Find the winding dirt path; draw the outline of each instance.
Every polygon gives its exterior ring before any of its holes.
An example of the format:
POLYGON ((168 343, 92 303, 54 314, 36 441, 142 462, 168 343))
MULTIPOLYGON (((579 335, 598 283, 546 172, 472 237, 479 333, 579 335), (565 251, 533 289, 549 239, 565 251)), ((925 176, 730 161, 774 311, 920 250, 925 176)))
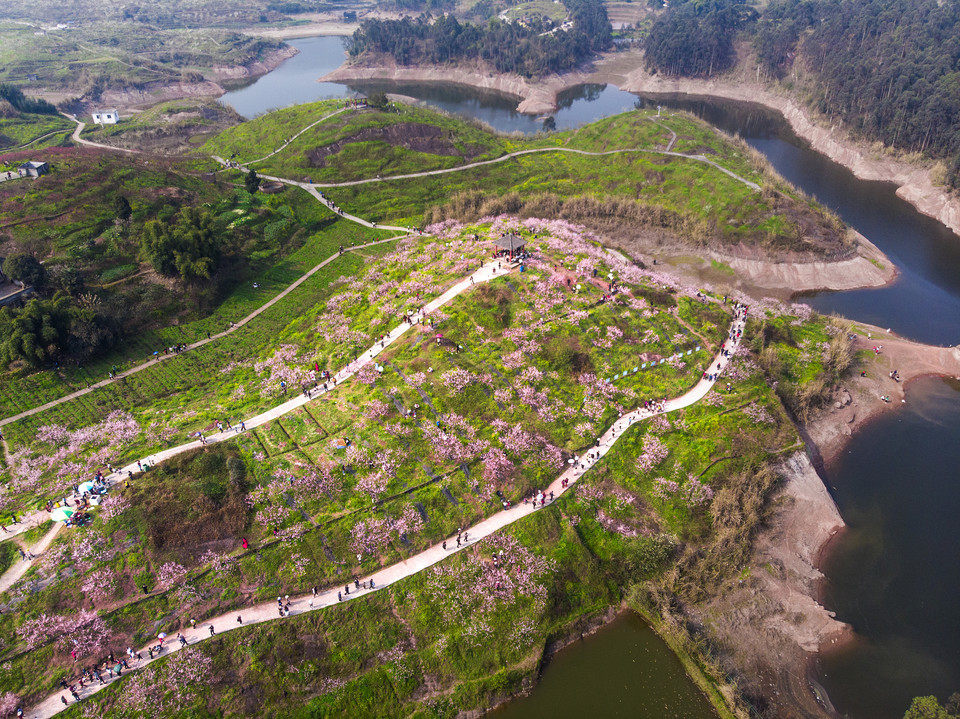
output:
POLYGON ((657 117, 650 117, 647 119, 660 127, 667 130, 671 134, 671 138, 664 150, 668 152, 672 150, 679 137, 676 132, 659 121, 659 113, 657 117))
POLYGON ((81 138, 80 136, 86 124, 73 115, 62 113, 61 114, 78 124, 71 136, 71 140, 81 145, 103 149, 111 150, 131 154, 140 154, 140 151, 127 148, 116 147, 108 145, 97 143, 81 138))
POLYGON ((13 564, 0 578, 0 593, 4 592, 14 585, 33 565, 34 561, 48 548, 58 534, 66 524, 56 521, 50 529, 33 547, 29 548, 30 553, 34 555, 34 559, 21 560, 13 564))
MULTIPOLYGON (((358 580, 365 590, 329 588, 315 595, 304 595, 290 599, 290 616, 294 616, 365 596, 422 571, 436 564, 551 503, 568 489, 606 454, 633 423, 690 406, 701 400, 715 384, 716 380, 701 379, 693 388, 679 397, 667 401, 657 410, 639 409, 621 416, 598 440, 597 446, 584 457, 579 457, 543 491, 544 501, 516 505, 499 512, 469 528, 464 534, 469 538, 462 545, 446 547, 446 541, 438 543, 408 559, 384 568, 358 580)), ((203 621, 196 628, 180 630, 189 646, 240 627, 281 619, 276 606, 270 601, 249 608, 236 610, 203 621)), ((508 270, 498 271, 496 263, 489 263, 424 307, 427 312, 444 304, 479 281, 487 281, 507 274, 508 270)), ((40 718, 53 717, 74 702, 69 693, 58 691, 31 709, 28 715, 40 718)), ((248 428, 269 420, 310 401, 302 396, 250 420, 248 428)), ((348 378, 383 350, 378 346, 374 346, 336 376, 339 382, 348 378)), ((738 316, 731 326, 726 343, 732 357, 737 347, 736 330, 743 331, 744 319, 738 316)), ((158 453, 153 457, 158 461, 202 445, 199 441, 158 453)), ((706 369, 721 375, 730 360, 719 353, 706 369)), ((405 323, 390 333, 383 344, 387 346, 404 334, 412 325, 405 323)), ((78 691, 82 700, 100 691, 103 686, 91 684, 78 691)), ((182 648, 174 641, 170 641, 163 655, 175 652, 182 648)), ((211 437, 208 441, 222 441, 233 436, 233 431, 211 437)), ((133 669, 139 669, 155 660, 145 660, 133 669)))

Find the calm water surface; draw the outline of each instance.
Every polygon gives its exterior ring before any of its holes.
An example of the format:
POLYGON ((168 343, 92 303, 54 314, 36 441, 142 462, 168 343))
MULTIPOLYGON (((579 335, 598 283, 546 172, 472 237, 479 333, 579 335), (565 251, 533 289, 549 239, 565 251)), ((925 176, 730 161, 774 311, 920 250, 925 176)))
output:
MULTIPOLYGON (((857 435, 843 459, 830 473, 829 484, 851 529, 838 541, 825 569, 828 580, 826 604, 854 626, 864 642, 825 660, 823 682, 837 707, 855 719, 900 719, 912 696, 933 693, 943 698, 960 687, 960 616, 955 607, 960 591, 960 564, 955 557, 960 541, 960 482, 956 481, 960 458, 956 427, 960 426, 960 392, 937 379, 912 384, 906 410, 881 419, 857 435)), ((689 110, 725 131, 738 134, 764 155, 785 178, 815 197, 881 248, 902 271, 897 283, 884 289, 814 294, 803 299, 818 309, 889 327, 903 335, 934 344, 960 344, 960 238, 896 196, 893 184, 860 181, 848 170, 813 151, 793 133, 780 115, 750 104, 666 96, 638 97, 606 85, 587 85, 564 94, 554 120, 562 130, 643 105, 689 110)), ((635 618, 622 621, 555 658, 532 697, 512 704, 497 716, 569 716, 575 705, 621 716, 698 716, 685 702, 704 702, 692 685, 674 678, 667 659, 651 646, 657 638, 635 618), (650 714, 636 714, 637 692, 651 697, 662 690, 650 714)), ((543 126, 536 118, 515 112, 516 98, 453 85, 419 84, 320 84, 315 79, 340 65, 345 56, 341 38, 311 38, 291 41, 302 53, 247 87, 222 98, 248 118, 276 107, 382 89, 416 98, 448 111, 479 119, 500 131, 533 133, 543 126)))
POLYGON ((488 715, 492 719, 558 719, 564 717, 618 717, 633 719, 716 719, 717 715, 707 700, 692 684, 675 654, 640 617, 631 613, 623 615, 587 639, 571 645, 552 658, 540 682, 529 696, 519 699, 488 715))
POLYGON ((960 482, 956 481, 960 460, 960 383, 927 377, 909 385, 906 408, 883 417, 855 437, 827 478, 849 528, 825 562, 825 601, 866 640, 846 650, 823 658, 824 683, 837 709, 852 716, 877 719, 900 719, 913 696, 934 694, 943 699, 960 688, 960 562, 956 559, 960 540, 960 482))
POLYGON ((345 39, 338 37, 314 37, 288 40, 287 44, 299 49, 299 54, 285 61, 281 66, 244 87, 227 93, 220 98, 221 103, 231 106, 241 115, 249 119, 272 110, 323 99, 346 97, 350 91, 345 85, 317 82, 318 78, 338 68, 346 58, 344 46, 345 39))

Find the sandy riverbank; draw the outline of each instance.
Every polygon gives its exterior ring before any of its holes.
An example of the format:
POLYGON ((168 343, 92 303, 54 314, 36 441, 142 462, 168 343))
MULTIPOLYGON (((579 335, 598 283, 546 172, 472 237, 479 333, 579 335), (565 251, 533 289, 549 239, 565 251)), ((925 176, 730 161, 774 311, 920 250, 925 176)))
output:
POLYGON ((850 229, 851 240, 856 243, 857 254, 851 258, 837 261, 791 262, 774 262, 737 257, 726 257, 716 253, 715 259, 727 263, 746 283, 769 289, 789 293, 818 290, 847 290, 885 286, 894 280, 898 273, 893 263, 880 249, 861 234, 850 229))
POLYGON ((820 603, 823 574, 818 570, 831 542, 846 526, 818 471, 834 462, 854 433, 883 412, 895 411, 907 400, 906 386, 916 378, 933 375, 960 377, 960 347, 935 347, 900 338, 884 329, 861 323, 850 323, 850 332, 857 335, 853 345, 864 359, 857 371, 835 391, 829 405, 803 427, 809 455, 798 451, 779 467, 785 481, 772 501, 770 515, 758 536, 742 580, 735 589, 691 611, 691 616, 725 653, 724 660, 743 678, 741 690, 772 708, 775 716, 813 719, 837 716, 824 689, 816 682, 816 656, 857 638, 851 629, 820 603), (897 383, 888 374, 896 368, 903 381, 897 383), (889 404, 880 398, 889 395, 889 404))
POLYGON ((261 60, 238 66, 229 66, 217 65, 212 68, 213 73, 217 80, 228 80, 247 79, 262 76, 275 69, 288 59, 298 54, 298 50, 291 46, 285 46, 270 52, 261 60))
POLYGON ((848 258, 829 261, 818 259, 814 256, 784 256, 777 259, 765 259, 763 251, 757 248, 742 248, 741 252, 694 246, 661 230, 643 231, 628 230, 622 226, 611 227, 610 223, 600 223, 592 229, 602 236, 607 244, 625 251, 634 258, 653 266, 655 260, 690 281, 715 287, 721 291, 738 290, 750 296, 772 296, 788 301, 796 292, 822 290, 845 290, 881 287, 893 282, 899 273, 889 258, 863 235, 850 228, 848 240, 855 249, 848 258))
POLYGON ((529 114, 547 114, 556 111, 558 92, 586 83, 608 83, 630 92, 657 94, 678 94, 708 98, 719 98, 761 105, 781 113, 797 135, 809 142, 813 148, 850 169, 860 179, 892 182, 898 185, 897 194, 923 213, 936 219, 954 231, 960 234, 960 200, 932 182, 930 167, 914 165, 874 153, 848 136, 838 125, 828 126, 817 123, 810 112, 794 99, 754 80, 746 73, 726 75, 720 79, 704 80, 666 77, 649 73, 644 67, 642 51, 629 51, 604 56, 583 70, 531 80, 515 75, 497 73, 474 67, 454 66, 402 67, 388 58, 377 65, 360 63, 347 64, 323 77, 323 81, 347 82, 371 79, 404 82, 443 82, 468 85, 512 95, 521 98, 517 110, 529 114))
POLYGON ((771 706, 776 716, 811 719, 837 716, 827 696, 815 679, 815 662, 818 654, 857 639, 851 628, 820 604, 823 574, 819 571, 824 553, 845 524, 817 469, 830 464, 840 455, 853 433, 880 414, 898 409, 907 398, 906 387, 916 378, 932 375, 960 377, 960 347, 938 347, 912 342, 874 326, 852 323, 856 349, 866 355, 861 367, 835 391, 831 403, 804 427, 809 455, 798 451, 779 467, 785 481, 773 500, 770 516, 755 541, 754 550, 743 579, 735 589, 692 612, 694 618, 727 654, 726 659, 744 678, 741 689, 771 706), (888 375, 895 368, 903 379, 898 383, 888 375), (889 404, 879 397, 890 396, 889 404), (872 349, 883 346, 878 355, 872 349))
POLYGON ((817 601, 821 573, 818 568, 821 550, 845 524, 830 494, 802 449, 785 460, 778 469, 785 480, 773 499, 770 516, 755 541, 753 554, 737 587, 691 611, 694 619, 724 652, 723 662, 738 673, 740 688, 755 704, 763 701, 775 709, 774 716, 818 719, 830 716, 829 701, 817 696, 809 670, 813 659, 822 648, 838 644, 851 634, 849 626, 839 621, 817 601))
POLYGON ((614 83, 626 91, 661 94, 675 94, 726 99, 757 104, 776 110, 784 116, 796 134, 806 140, 814 149, 851 170, 859 179, 892 182, 898 185, 897 194, 924 214, 936 219, 955 232, 960 233, 960 198, 951 195, 943 188, 932 183, 930 166, 918 166, 876 154, 848 137, 846 132, 838 125, 826 126, 816 123, 810 112, 794 99, 755 82, 751 83, 748 78, 727 77, 709 81, 662 77, 638 68, 627 73, 622 82, 614 83))
POLYGON ((927 376, 946 376, 960 379, 960 347, 940 347, 923 344, 899 337, 883 328, 857 322, 852 324, 852 332, 856 333, 855 348, 868 354, 862 369, 867 376, 854 375, 835 393, 832 404, 809 423, 806 429, 809 438, 817 450, 817 461, 828 467, 842 451, 851 436, 873 418, 885 412, 894 411, 908 401, 906 389, 912 380, 927 376), (888 374, 896 369, 901 377, 900 383, 893 380, 888 374), (882 347, 879 355, 873 352, 873 347, 882 347), (889 397, 889 403, 881 400, 881 396, 889 397))

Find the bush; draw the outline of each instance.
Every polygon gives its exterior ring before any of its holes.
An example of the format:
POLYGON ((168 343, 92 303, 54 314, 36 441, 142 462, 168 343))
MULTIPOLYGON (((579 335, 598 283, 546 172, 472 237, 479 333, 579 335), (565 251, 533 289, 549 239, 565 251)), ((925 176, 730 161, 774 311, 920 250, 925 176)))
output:
POLYGON ((16 253, 7 258, 4 262, 3 267, 4 274, 11 278, 40 289, 46 283, 46 270, 40 262, 31 255, 24 253, 16 253))

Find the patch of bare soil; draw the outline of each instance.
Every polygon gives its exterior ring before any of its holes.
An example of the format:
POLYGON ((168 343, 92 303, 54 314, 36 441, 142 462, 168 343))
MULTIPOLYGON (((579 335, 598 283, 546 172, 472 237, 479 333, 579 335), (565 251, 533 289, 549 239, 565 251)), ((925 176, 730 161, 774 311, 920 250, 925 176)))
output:
POLYGON ((831 260, 819 259, 813 254, 792 253, 788 258, 760 248, 703 246, 679 236, 668 229, 624 221, 617 217, 577 217, 576 221, 603 236, 606 243, 623 250, 635 259, 649 266, 666 264, 673 271, 695 282, 704 282, 720 290, 735 289, 757 296, 769 295, 787 299, 797 292, 821 289, 841 290, 883 286, 894 280, 898 272, 892 262, 877 248, 858 232, 850 231, 854 251, 849 257, 831 260))
POLYGON ((862 323, 853 323, 850 331, 857 335, 854 344, 856 350, 866 352, 868 358, 856 375, 835 391, 834 402, 810 422, 806 429, 809 439, 816 447, 824 463, 829 465, 843 449, 850 436, 871 419, 886 411, 891 411, 907 402, 905 387, 914 378, 933 375, 960 378, 960 347, 940 347, 918 343, 899 337, 885 329, 862 323), (901 381, 896 381, 890 375, 895 369, 901 381))
POLYGON ((785 461, 780 469, 785 481, 774 499, 771 517, 757 539, 751 560, 736 588, 693 611, 694 617, 715 644, 723 648, 722 663, 737 674, 741 689, 756 707, 780 718, 810 719, 830 716, 832 708, 808 675, 808 668, 819 649, 842 641, 850 632, 848 625, 840 622, 815 600, 822 575, 817 568, 822 547, 844 524, 835 504, 807 456, 801 451, 785 461))
POLYGON ((380 141, 413 151, 444 156, 457 156, 469 161, 479 153, 462 152, 456 147, 450 134, 435 126, 423 123, 400 123, 380 128, 368 128, 330 144, 311 150, 306 154, 312 166, 325 167, 327 157, 337 154, 348 144, 363 142, 380 141))

